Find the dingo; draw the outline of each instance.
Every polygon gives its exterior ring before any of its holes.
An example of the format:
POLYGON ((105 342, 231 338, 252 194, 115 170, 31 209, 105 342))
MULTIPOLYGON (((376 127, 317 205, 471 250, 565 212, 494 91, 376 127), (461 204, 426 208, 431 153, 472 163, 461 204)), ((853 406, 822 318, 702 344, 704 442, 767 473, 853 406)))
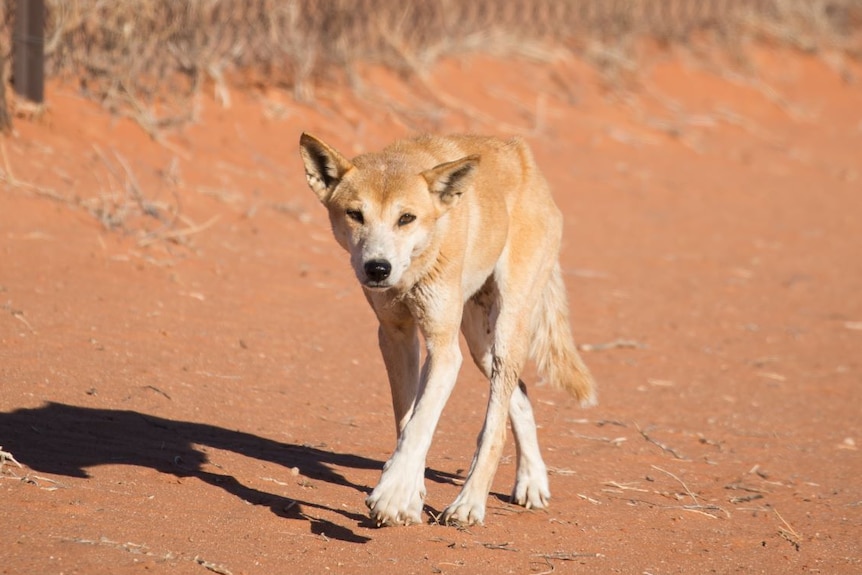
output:
POLYGON ((349 254, 352 267, 379 321, 378 340, 389 378, 397 432, 397 448, 384 467, 379 483, 365 501, 377 525, 420 523, 425 493, 425 461, 439 417, 455 383, 462 361, 458 332, 463 333, 475 363, 490 381, 490 396, 478 446, 462 490, 441 517, 446 523, 470 524, 483 522, 487 498, 506 437, 506 417, 510 417, 517 450, 517 474, 511 500, 528 508, 545 508, 550 497, 546 468, 539 449, 533 412, 520 374, 528 356, 535 359, 539 373, 586 404, 595 403, 594 381, 575 348, 568 322, 567 298, 558 260, 563 220, 525 142, 476 136, 422 137, 396 142, 378 153, 367 153, 350 160, 315 137, 303 133, 299 143, 308 183, 328 210, 335 239, 349 254), (420 371, 420 333, 428 354, 420 371))

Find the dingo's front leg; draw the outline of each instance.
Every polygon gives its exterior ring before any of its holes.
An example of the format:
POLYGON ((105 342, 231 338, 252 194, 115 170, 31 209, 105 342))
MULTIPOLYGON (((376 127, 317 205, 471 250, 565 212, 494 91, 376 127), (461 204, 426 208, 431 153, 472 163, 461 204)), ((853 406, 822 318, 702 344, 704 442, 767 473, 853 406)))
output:
POLYGON ((419 386, 420 347, 417 324, 408 307, 402 302, 394 301, 386 292, 369 292, 364 292, 379 321, 378 338, 379 345, 386 369, 390 386, 392 403, 396 427, 396 436, 400 438, 402 430, 411 416, 419 386))
POLYGON ((435 336, 428 341, 428 356, 424 365, 417 398, 411 416, 402 429, 395 452, 386 464, 379 482, 366 501, 372 519, 379 525, 402 525, 420 522, 425 493, 424 482, 425 459, 431 444, 434 431, 446 402, 455 383, 462 360, 456 331, 443 338, 435 336))
POLYGON ((379 343, 389 379, 393 409, 395 420, 397 437, 400 438, 402 431, 411 417, 419 385, 419 369, 420 353, 417 329, 412 319, 393 325, 381 323, 378 333, 379 343))

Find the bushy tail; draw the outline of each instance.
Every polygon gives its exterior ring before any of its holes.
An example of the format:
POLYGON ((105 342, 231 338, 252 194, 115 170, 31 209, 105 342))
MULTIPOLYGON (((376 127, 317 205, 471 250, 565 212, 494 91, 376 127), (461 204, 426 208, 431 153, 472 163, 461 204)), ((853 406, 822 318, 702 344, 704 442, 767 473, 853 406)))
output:
POLYGON ((596 405, 596 385, 592 376, 580 356, 574 343, 569 323, 568 302, 559 264, 555 264, 548 283, 535 310, 533 320, 533 339, 531 343, 530 355, 535 360, 539 374, 553 385, 567 391, 579 400, 582 406, 596 405))

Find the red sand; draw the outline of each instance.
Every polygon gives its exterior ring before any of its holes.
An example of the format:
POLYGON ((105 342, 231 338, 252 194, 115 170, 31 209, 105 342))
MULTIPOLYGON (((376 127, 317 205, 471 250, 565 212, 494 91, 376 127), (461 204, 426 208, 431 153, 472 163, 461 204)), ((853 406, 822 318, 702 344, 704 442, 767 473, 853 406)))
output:
MULTIPOLYGON (((15 135, 6 138, 0 210, 0 444, 25 467, 6 462, 0 475, 0 574, 241 573, 859 573, 862 569, 862 462, 859 455, 862 328, 862 70, 788 52, 755 54, 761 80, 747 81, 665 55, 653 60, 634 96, 605 91, 595 73, 577 61, 549 64, 478 57, 442 62, 430 75, 430 86, 447 90, 438 99, 382 69, 365 70, 367 96, 340 89, 317 91, 315 106, 298 105, 281 92, 233 92, 229 110, 204 96, 200 121, 154 142, 131 120, 113 118, 66 86, 51 84, 48 111, 40 120, 17 119, 15 135), (505 502, 514 474, 511 445, 498 473, 485 525, 463 530, 435 525, 377 529, 368 522, 363 501, 393 447, 394 431, 374 320, 328 228, 327 216, 305 184, 296 145, 301 131, 312 131, 350 154, 379 147, 416 129, 526 134, 567 218, 563 256, 578 341, 601 348, 583 353, 600 383, 600 406, 587 410, 547 386, 532 389, 554 498, 549 511, 526 512, 505 502), (114 213, 117 230, 109 231, 88 211, 125 197, 132 178, 153 211, 182 214, 172 228, 151 217, 114 213), (601 346, 625 340, 638 347, 601 346)), ((481 424, 487 386, 467 362, 429 454, 427 510, 436 514, 455 496, 481 424)))

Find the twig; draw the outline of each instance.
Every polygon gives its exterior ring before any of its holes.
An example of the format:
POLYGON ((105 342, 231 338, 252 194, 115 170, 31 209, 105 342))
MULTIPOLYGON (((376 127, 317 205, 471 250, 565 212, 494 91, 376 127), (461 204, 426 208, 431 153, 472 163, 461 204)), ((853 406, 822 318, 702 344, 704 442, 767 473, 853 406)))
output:
POLYGON ((601 505, 601 501, 592 498, 584 494, 583 494, 578 493, 577 496, 582 499, 594 505, 601 505))
POLYGON ((430 509, 426 508, 426 511, 431 518, 431 524, 437 525, 454 527, 459 531, 467 533, 470 533, 469 526, 455 519, 444 520, 443 516, 443 512, 437 513, 436 514, 430 509))
POLYGON ((10 452, 4 451, 0 445, 0 471, 8 460, 13 463, 19 468, 24 468, 15 458, 10 452))
POLYGON ((201 558, 196 556, 194 559, 195 562, 207 569, 211 571, 220 575, 232 575, 232 572, 223 566, 207 561, 201 558))
POLYGON ((644 499, 612 495, 610 494, 606 496, 611 499, 617 499, 625 501, 632 505, 640 503, 661 509, 670 509, 687 511, 701 514, 716 520, 717 516, 707 512, 710 511, 721 511, 726 517, 730 518, 731 514, 726 510, 719 506, 715 505, 664 505, 644 499))
POLYGON ((24 316, 23 311, 17 310, 12 310, 11 315, 20 321, 25 324, 25 325, 30 331, 34 335, 38 334, 24 316))
POLYGON ((774 506, 772 509, 786 527, 791 534, 798 538, 801 538, 801 535, 794 530, 792 526, 788 523, 778 511, 774 506))
POLYGON ((436 513, 429 509, 425 509, 431 519, 431 523, 435 525, 445 525, 442 521, 442 512, 436 513))
POLYGON ((501 550, 508 551, 516 552, 520 551, 517 548, 511 547, 512 543, 510 542, 506 542, 502 543, 480 543, 484 548, 492 550, 501 550))
POLYGON ((121 154, 117 150, 113 150, 113 154, 125 173, 126 179, 126 187, 127 191, 135 201, 143 214, 163 221, 166 226, 170 226, 174 222, 166 222, 161 218, 157 207, 152 203, 147 201, 142 192, 137 179, 129 164, 121 154))
POLYGON ((670 472, 659 467, 655 465, 651 465, 652 468, 656 470, 666 474, 680 483, 685 490, 688 495, 692 498, 696 506, 701 506, 695 495, 683 481, 677 476, 670 472))
POLYGON ((18 188, 27 190, 41 196, 63 203, 72 204, 69 200, 57 192, 49 188, 45 188, 29 182, 18 180, 12 171, 5 144, 5 138, 0 138, 0 153, 3 159, 5 170, 1 178, 10 186, 14 188, 18 188))
POLYGON ((199 233, 205 230, 215 224, 219 220, 221 216, 217 214, 202 224, 187 227, 179 230, 175 230, 158 233, 152 232, 137 242, 140 247, 145 247, 159 240, 175 240, 199 233))
POLYGON ((268 477, 261 477, 261 480, 266 481, 272 482, 278 485, 283 486, 289 486, 290 484, 281 481, 274 478, 268 477))
POLYGON ((646 430, 642 430, 636 423, 636 428, 641 435, 649 442, 659 447, 664 451, 671 454, 677 459, 686 461, 690 461, 689 459, 682 455, 672 448, 665 444, 660 442, 649 436, 646 430))
POLYGON ((125 99, 131 106, 135 113, 127 113, 123 111, 124 115, 131 118, 135 122, 156 142, 183 159, 187 161, 191 159, 191 155, 187 152, 165 138, 159 129, 163 125, 180 124, 188 118, 183 118, 165 119, 160 121, 153 117, 152 113, 137 99, 123 82, 120 86, 124 93, 125 99))
POLYGON ((152 385, 147 385, 143 387, 145 388, 143 389, 149 389, 161 395, 170 400, 172 399, 171 396, 162 390, 152 385))
POLYGON ((723 511, 729 519, 730 515, 729 512, 718 506, 712 505, 705 506, 701 505, 692 506, 690 505, 683 505, 685 506, 677 507, 685 511, 701 514, 710 518, 716 519, 718 517, 706 511, 723 511))
POLYGON ((725 489, 730 490, 738 490, 748 492, 749 495, 733 497, 729 501, 733 503, 741 503, 763 498, 764 494, 768 494, 769 492, 764 490, 744 485, 740 483, 732 483, 725 486, 725 489))
POLYGON ((772 509, 787 529, 779 528, 778 531, 779 535, 793 545, 798 552, 801 546, 800 542, 802 537, 783 517, 776 508, 772 507, 772 509))
POLYGON ((14 186, 18 183, 11 169, 11 167, 7 153, 5 142, 5 138, 0 138, 0 153, 2 153, 3 160, 5 169, 5 178, 10 185, 14 186))
POLYGON ((622 436, 614 438, 600 437, 591 436, 580 434, 573 434, 573 436, 582 439, 602 442, 609 443, 615 446, 618 446, 628 440, 627 438, 622 436))
POLYGON ((46 491, 55 491, 62 488, 67 488, 67 486, 55 480, 29 473, 23 476, 17 476, 14 472, 10 472, 10 476, 0 476, 0 479, 7 479, 16 480, 26 484, 35 486, 46 491), (44 482, 53 484, 47 487, 40 484, 40 482, 44 482))
POLYGON ((765 496, 759 493, 753 493, 748 495, 742 496, 733 497, 729 499, 729 502, 733 504, 745 503, 756 500, 761 499, 765 496))
POLYGON ((626 484, 622 484, 615 481, 610 481, 603 484, 605 485, 617 488, 618 489, 626 491, 626 490, 633 491, 648 493, 649 490, 631 486, 626 484))
POLYGON ((555 567, 548 557, 540 556, 544 561, 545 563, 550 569, 545 571, 537 572, 533 575, 549 575, 555 571, 555 567))
POLYGON ((688 495, 693 499, 694 503, 693 505, 685 505, 669 508, 679 508, 686 511, 699 513, 714 519, 716 518, 716 516, 706 512, 709 511, 722 511, 728 518, 731 516, 728 511, 716 505, 704 505, 699 502, 696 496, 689 488, 686 483, 682 481, 679 477, 670 472, 655 465, 651 465, 652 468, 666 474, 674 479, 682 485, 688 495))
POLYGON ((645 345, 635 340, 623 339, 617 339, 608 342, 595 344, 582 344, 578 346, 578 349, 582 351, 602 351, 610 349, 623 348, 627 348, 642 349, 646 347, 645 345))
POLYGON ((555 571, 555 567, 551 560, 574 561, 584 558, 598 558, 605 557, 599 553, 560 552, 554 552, 552 553, 548 553, 532 554, 533 557, 541 558, 550 569, 548 570, 537 573, 534 575, 549 575, 555 571))
POLYGON ((599 553, 564 552, 552 552, 554 553, 540 554, 535 554, 532 556, 548 559, 552 559, 566 561, 573 561, 582 558, 594 558, 603 557, 603 555, 599 553))
POLYGON ((98 540, 87 539, 78 537, 73 538, 61 537, 54 537, 61 541, 94 546, 104 546, 128 552, 132 554, 141 555, 158 558, 164 560, 171 560, 176 558, 175 554, 170 552, 163 554, 158 554, 148 550, 148 547, 144 544, 139 544, 130 542, 122 543, 102 537, 98 540))

